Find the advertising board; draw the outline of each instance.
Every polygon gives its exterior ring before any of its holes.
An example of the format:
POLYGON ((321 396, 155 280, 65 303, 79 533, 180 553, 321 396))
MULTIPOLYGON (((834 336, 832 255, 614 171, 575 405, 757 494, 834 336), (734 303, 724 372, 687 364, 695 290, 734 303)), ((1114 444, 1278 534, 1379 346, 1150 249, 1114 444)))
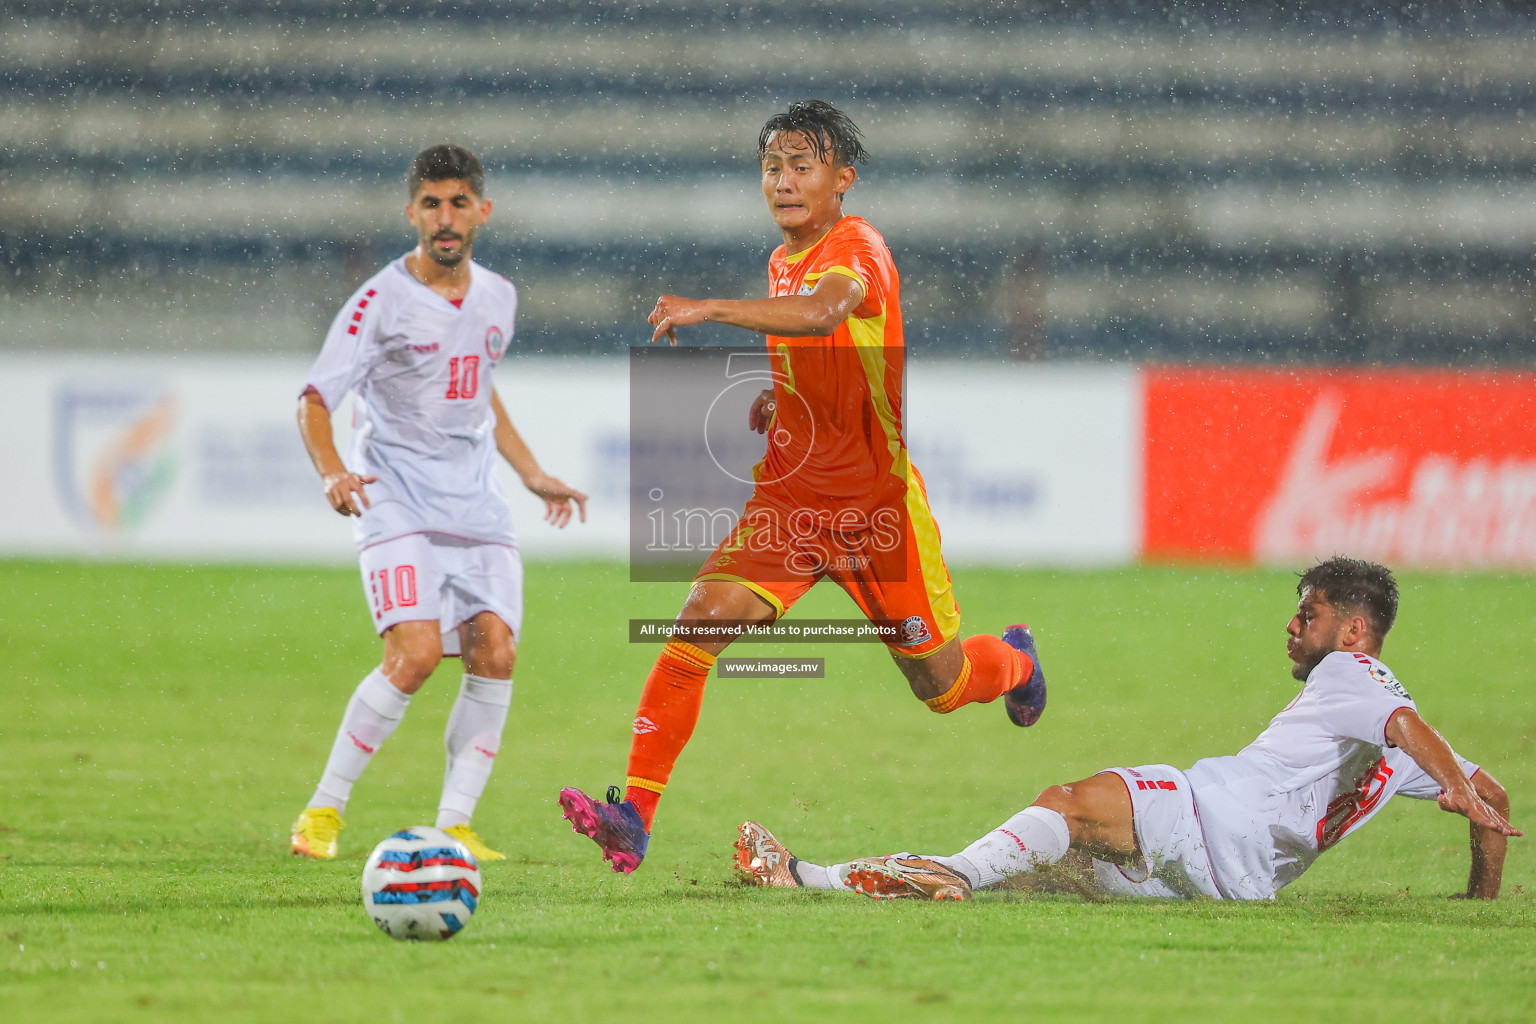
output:
MULTIPOLYGON (((329 509, 294 425, 296 399, 310 362, 304 359, 83 357, 73 358, 6 358, 0 365, 0 482, 0 553, 29 556, 350 561, 355 555, 349 522, 329 509)), ((542 524, 543 503, 516 484, 504 466, 504 482, 524 550, 574 556, 622 551, 627 419, 627 382, 622 366, 601 363, 576 365, 523 360, 498 372, 497 383, 522 434, 546 468, 593 494, 591 521, 559 532, 542 524)), ((351 417, 345 404, 334 417, 338 446, 344 453, 351 417)))
POLYGON ((1144 556, 1154 560, 1209 560, 1294 565, 1338 553, 1378 560, 1393 566, 1536 569, 1536 376, 1526 374, 1437 371, 1212 370, 1163 368, 1144 370, 1144 556))
MULTIPOLYGON (((0 555, 350 562, 354 550, 348 521, 330 510, 297 436, 294 402, 310 361, 301 359, 93 357, 8 357, 0 361, 0 464, 0 555)), ((1069 565, 1129 562, 1137 548, 1139 471, 1135 438, 1140 422, 1135 373, 1132 369, 977 365, 913 362, 908 372, 908 439, 913 462, 924 474, 947 556, 956 563, 1069 565)), ((629 538, 630 376, 624 360, 558 360, 511 356, 497 369, 496 384, 517 426, 546 470, 591 494, 589 521, 558 532, 542 524, 543 505, 501 467, 521 547, 533 558, 625 557, 629 538)), ((339 446, 344 452, 349 416, 345 405, 335 416, 339 446)), ((740 424, 749 443, 765 443, 740 424)))

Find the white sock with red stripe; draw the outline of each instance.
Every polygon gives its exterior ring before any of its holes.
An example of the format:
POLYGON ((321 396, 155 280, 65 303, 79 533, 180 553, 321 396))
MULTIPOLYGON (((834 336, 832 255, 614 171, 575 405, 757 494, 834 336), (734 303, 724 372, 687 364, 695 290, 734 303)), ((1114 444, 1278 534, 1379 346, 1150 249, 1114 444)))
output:
POLYGON ((465 673, 458 697, 450 714, 445 734, 447 765, 436 823, 436 828, 447 828, 469 822, 488 781, 501 740, 512 697, 512 681, 487 678, 465 673))
POLYGON ((790 863, 791 874, 803 887, 833 891, 853 891, 847 882, 848 865, 838 864, 823 866, 810 863, 793 857, 790 863))
POLYGON ((394 732, 412 699, 389 682, 380 669, 376 669, 360 682, 348 704, 319 785, 309 803, 309 807, 335 807, 339 813, 345 810, 353 786, 378 748, 394 732))
POLYGON ((1029 872, 1042 865, 1056 863, 1064 857, 1070 848, 1071 836, 1065 818, 1057 812, 1040 806, 1030 806, 1012 817, 1002 825, 952 857, 933 858, 965 876, 976 890, 993 886, 1012 876, 1029 872))

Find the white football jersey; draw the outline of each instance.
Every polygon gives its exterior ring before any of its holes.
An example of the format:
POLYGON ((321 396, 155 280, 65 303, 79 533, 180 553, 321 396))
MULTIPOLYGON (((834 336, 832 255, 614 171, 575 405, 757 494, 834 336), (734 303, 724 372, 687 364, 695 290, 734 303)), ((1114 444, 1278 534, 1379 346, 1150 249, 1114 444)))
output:
MULTIPOLYGON (((1433 800, 1441 788, 1404 752, 1388 745, 1384 731, 1390 717, 1401 708, 1416 709, 1411 697, 1382 662, 1363 654, 1335 650, 1311 671, 1300 693, 1251 744, 1234 756, 1201 759, 1187 773, 1218 887, 1228 898, 1264 900, 1295 879, 1323 852, 1370 820, 1393 795, 1433 800)), ((1469 776, 1478 769, 1463 759, 1461 763, 1469 776)))
POLYGON ((402 256, 363 284, 338 314, 306 382, 333 411, 349 391, 355 394, 353 433, 346 463, 351 471, 380 478, 366 488, 371 507, 355 520, 354 533, 360 549, 410 533, 437 532, 481 542, 514 544, 506 496, 495 476, 494 413, 491 406, 492 372, 513 335, 518 294, 510 281, 470 261, 471 285, 459 308, 417 280, 407 269, 402 256))

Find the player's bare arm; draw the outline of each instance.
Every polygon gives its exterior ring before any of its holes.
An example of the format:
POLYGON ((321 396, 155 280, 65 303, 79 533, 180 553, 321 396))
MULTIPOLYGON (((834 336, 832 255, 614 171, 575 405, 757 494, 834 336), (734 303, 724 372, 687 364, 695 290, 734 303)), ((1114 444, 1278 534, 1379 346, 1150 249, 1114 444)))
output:
POLYGON ((310 387, 300 397, 297 413, 298 424, 303 444, 321 478, 326 498, 337 513, 344 515, 361 515, 364 508, 370 507, 364 484, 376 483, 377 476, 355 474, 347 469, 335 447, 331 414, 316 390, 310 387))
MULTIPOLYGON (((1496 830, 1484 828, 1474 823, 1470 825, 1470 841, 1471 863, 1466 891, 1456 897, 1476 899, 1494 899, 1499 895, 1507 846, 1507 837, 1496 830)), ((1510 812, 1509 798, 1503 787, 1486 770, 1479 770, 1471 780, 1478 794, 1485 802, 1507 820, 1510 812)))
POLYGON ((1487 803, 1464 773, 1453 751, 1440 734, 1411 709, 1403 707, 1393 714, 1386 727, 1386 738, 1394 745, 1403 750, 1442 787, 1438 803, 1443 810, 1463 815, 1476 826, 1494 831, 1504 836, 1519 836, 1524 834, 1511 825, 1500 812, 1487 803))
POLYGON ((492 406, 495 416, 495 438, 498 451, 517 473, 524 486, 545 501, 546 509, 545 520, 558 528, 564 528, 571 521, 573 503, 582 522, 586 521, 585 506, 588 496, 547 473, 542 469, 510 419, 498 394, 492 390, 492 406))
POLYGON ((1387 738, 1410 755, 1443 788, 1437 802, 1442 809, 1465 816, 1469 821, 1471 862, 1466 890, 1456 895, 1462 898, 1495 899, 1500 891, 1508 837, 1524 834, 1509 824, 1510 799, 1503 788, 1488 772, 1480 771, 1469 781, 1453 752, 1436 730, 1409 708, 1394 713, 1386 728, 1387 738))
POLYGON ((656 328, 650 341, 657 342, 665 336, 674 346, 677 342, 676 328, 707 322, 717 322, 759 333, 785 337, 823 337, 831 335, 864 300, 864 287, 859 281, 842 274, 829 274, 821 279, 812 294, 743 300, 697 299, 665 295, 660 297, 647 321, 656 328))

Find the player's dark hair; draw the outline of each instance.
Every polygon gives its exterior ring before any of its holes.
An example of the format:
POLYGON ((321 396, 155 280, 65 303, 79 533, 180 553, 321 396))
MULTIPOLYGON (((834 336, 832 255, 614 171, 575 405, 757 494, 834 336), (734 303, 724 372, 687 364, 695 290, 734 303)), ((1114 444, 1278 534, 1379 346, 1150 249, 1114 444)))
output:
POLYGON ((1318 563, 1301 574, 1296 590, 1300 597, 1309 589, 1321 593, 1325 603, 1340 611, 1365 616, 1377 640, 1383 639, 1394 624, 1398 606, 1399 594, 1397 584, 1390 570, 1379 564, 1365 560, 1337 556, 1318 563))
POLYGON ((849 166, 866 160, 861 131, 849 117, 827 102, 820 100, 809 100, 793 103, 787 111, 769 118, 760 132, 758 142, 758 155, 761 160, 773 135, 781 133, 801 134, 807 138, 818 159, 825 161, 830 152, 834 166, 849 166))
POLYGON ((476 155, 464 147, 452 144, 439 144, 423 150, 414 157, 408 171, 407 180, 410 197, 414 197, 424 181, 466 180, 476 196, 484 197, 485 175, 483 165, 476 155))

